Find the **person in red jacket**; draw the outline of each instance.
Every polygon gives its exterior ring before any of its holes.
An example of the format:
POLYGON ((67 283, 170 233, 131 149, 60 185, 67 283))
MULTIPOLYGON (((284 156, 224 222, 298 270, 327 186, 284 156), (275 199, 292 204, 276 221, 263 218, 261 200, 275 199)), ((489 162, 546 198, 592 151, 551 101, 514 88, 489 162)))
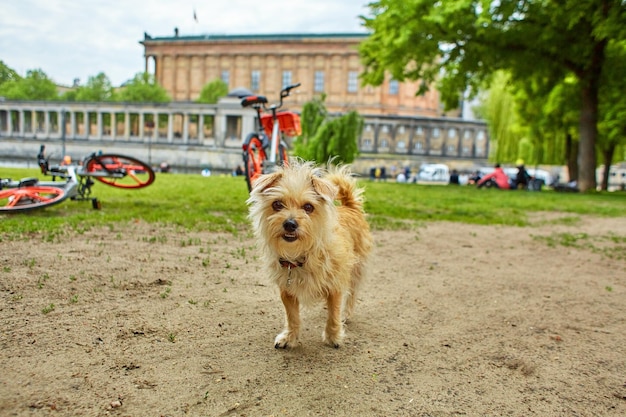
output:
POLYGON ((484 176, 478 181, 477 186, 479 188, 485 186, 489 187, 494 186, 501 189, 510 189, 509 178, 501 167, 500 164, 496 164, 493 172, 484 176))

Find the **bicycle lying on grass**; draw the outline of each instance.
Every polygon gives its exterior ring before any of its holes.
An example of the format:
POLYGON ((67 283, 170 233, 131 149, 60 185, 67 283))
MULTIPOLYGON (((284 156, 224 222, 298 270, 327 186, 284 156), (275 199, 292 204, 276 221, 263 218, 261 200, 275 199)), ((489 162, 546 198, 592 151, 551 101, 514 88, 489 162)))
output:
POLYGON ((287 144, 279 137, 280 133, 291 136, 297 136, 301 134, 300 118, 298 114, 287 111, 277 111, 282 107, 284 98, 289 96, 291 90, 298 87, 300 83, 285 87, 281 90, 279 103, 267 106, 268 102, 266 96, 252 95, 243 97, 241 103, 242 107, 251 107, 257 111, 257 131, 249 134, 243 144, 243 158, 246 181, 250 192, 255 179, 262 174, 271 172, 276 165, 285 165, 288 161, 287 144))
POLYGON ((126 189, 134 189, 146 187, 153 183, 155 179, 155 174, 151 167, 138 159, 118 154, 100 154, 94 153, 84 158, 81 164, 56 165, 50 166, 48 160, 44 154, 45 146, 41 145, 38 160, 41 171, 44 175, 52 176, 52 181, 41 181, 36 178, 26 178, 19 181, 13 181, 9 179, 0 179, 0 213, 11 213, 24 212, 57 204, 69 198, 73 200, 91 200, 93 209, 100 209, 100 203, 97 198, 91 197, 91 188, 95 183, 93 179, 114 187, 126 189), (64 180, 57 182, 57 177, 64 180))

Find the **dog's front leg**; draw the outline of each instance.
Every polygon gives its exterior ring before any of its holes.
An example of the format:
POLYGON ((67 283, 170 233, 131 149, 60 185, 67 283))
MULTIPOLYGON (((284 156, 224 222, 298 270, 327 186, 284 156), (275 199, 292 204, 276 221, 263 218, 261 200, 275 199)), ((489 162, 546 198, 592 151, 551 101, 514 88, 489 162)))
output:
POLYGON ((323 334, 323 341, 336 348, 339 347, 344 335, 343 326, 341 319, 342 297, 341 292, 331 292, 327 297, 327 304, 328 316, 325 330, 323 334))
POLYGON ((274 344, 275 348, 280 348, 295 347, 297 343, 300 329, 300 311, 298 298, 284 290, 281 289, 281 299, 285 308, 285 329, 276 338, 274 344))

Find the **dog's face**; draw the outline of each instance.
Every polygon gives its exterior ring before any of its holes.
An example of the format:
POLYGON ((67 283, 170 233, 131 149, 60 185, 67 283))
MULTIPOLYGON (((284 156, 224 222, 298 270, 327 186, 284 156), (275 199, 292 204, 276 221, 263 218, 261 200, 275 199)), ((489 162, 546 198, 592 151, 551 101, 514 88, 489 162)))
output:
POLYGON ((250 206, 250 214, 256 233, 279 257, 294 261, 301 260, 313 246, 319 244, 336 223, 336 214, 334 199, 337 192, 336 186, 321 177, 320 172, 307 163, 295 163, 288 167, 280 168, 277 172, 261 176, 255 183, 248 202, 250 206))

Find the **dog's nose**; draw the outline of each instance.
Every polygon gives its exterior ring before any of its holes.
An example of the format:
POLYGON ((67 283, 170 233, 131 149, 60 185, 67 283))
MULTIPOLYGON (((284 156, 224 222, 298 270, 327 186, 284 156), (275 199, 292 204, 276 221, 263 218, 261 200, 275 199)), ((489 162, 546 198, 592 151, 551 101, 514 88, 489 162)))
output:
POLYGON ((298 223, 293 219, 287 219, 283 224, 283 228, 288 232, 294 232, 296 231, 298 227, 298 223))

